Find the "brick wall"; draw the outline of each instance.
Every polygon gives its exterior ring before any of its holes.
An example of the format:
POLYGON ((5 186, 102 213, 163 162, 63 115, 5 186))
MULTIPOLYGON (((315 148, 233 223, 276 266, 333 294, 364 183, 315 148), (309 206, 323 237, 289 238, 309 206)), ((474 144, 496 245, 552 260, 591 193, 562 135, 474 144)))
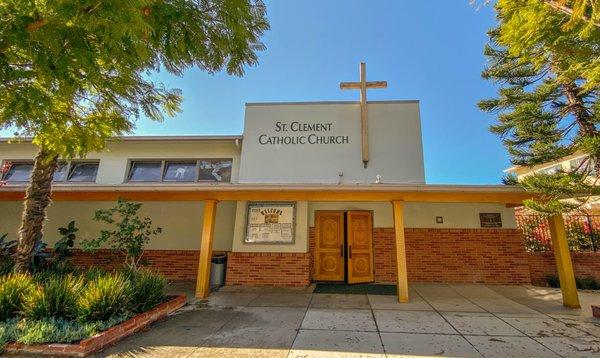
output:
MULTIPOLYGON (((535 252, 527 253, 530 269, 532 283, 536 285, 546 285, 546 279, 548 275, 558 276, 556 265, 556 263, 553 250, 547 252, 535 252)), ((600 252, 571 252, 571 256, 576 277, 592 277, 600 281, 600 252)))
MULTIPOLYGON (((527 257, 522 242, 520 231, 509 229, 405 229, 409 281, 416 282, 475 283, 498 284, 527 284, 531 282, 527 257)), ((393 228, 375 228, 373 233, 375 282, 396 282, 395 232, 393 228)), ((311 245, 311 254, 314 253, 314 231, 310 230, 311 245)))
POLYGON ((527 284, 531 283, 528 263, 522 240, 521 231, 514 229, 407 229, 405 232, 407 244, 407 259, 409 279, 413 281, 463 283, 508 284, 527 284))
MULTIPOLYGON (((165 275, 168 279, 175 280, 195 280, 197 277, 197 272, 199 257, 199 251, 191 250, 145 250, 142 259, 149 266, 165 275)), ((107 250, 98 250, 90 253, 79 250, 73 250, 74 255, 70 258, 74 264, 81 267, 86 267, 95 266, 111 270, 123 267, 124 257, 120 252, 106 249, 107 250)))
MULTIPOLYGON (((557 275, 553 252, 525 253, 519 231, 506 229, 405 229, 409 280, 413 282, 440 282, 457 283, 462 282, 496 284, 534 284, 545 285, 547 275, 557 275)), ((227 285, 261 285, 304 286, 309 284, 314 274, 314 228, 309 229, 309 253, 228 253, 227 285)), ((172 280, 196 280, 199 251, 189 250, 147 250, 142 257, 149 265, 172 280)), ((395 282, 396 276, 394 228, 375 228, 373 234, 375 260, 374 265, 376 282, 395 282)), ((89 254, 75 249, 72 259, 74 264, 83 267, 96 266, 110 269, 121 268, 124 261, 122 254, 109 250, 99 250, 89 254)), ((572 257, 576 277, 593 277, 600 280, 600 253, 581 253, 573 252, 572 257)))
POLYGON ((226 285, 248 285, 281 286, 306 286, 310 284, 310 254, 306 253, 255 253, 229 252, 228 259, 226 281, 226 285))

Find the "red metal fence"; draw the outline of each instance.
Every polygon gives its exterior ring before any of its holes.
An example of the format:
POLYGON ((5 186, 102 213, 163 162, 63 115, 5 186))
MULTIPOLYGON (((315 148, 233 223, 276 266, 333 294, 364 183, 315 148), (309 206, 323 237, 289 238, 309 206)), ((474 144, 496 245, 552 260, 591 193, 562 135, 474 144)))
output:
MULTIPOLYGON (((596 252, 600 250, 600 215, 564 215, 565 227, 570 250, 582 252, 596 252)), ((551 238, 546 218, 539 215, 528 215, 516 214, 517 225, 523 232, 525 246, 528 251, 544 251, 551 250, 551 238)))

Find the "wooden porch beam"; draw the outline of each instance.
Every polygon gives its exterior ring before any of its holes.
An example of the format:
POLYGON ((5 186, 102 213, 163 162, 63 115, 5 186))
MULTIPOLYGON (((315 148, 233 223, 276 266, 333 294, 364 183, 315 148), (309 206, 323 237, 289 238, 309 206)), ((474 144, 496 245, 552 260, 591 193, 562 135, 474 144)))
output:
POLYGON ((563 216, 560 214, 556 214, 548 218, 548 221, 551 237, 557 268, 563 299, 563 305, 570 308, 580 308, 580 304, 577 291, 575 277, 570 253, 567 240, 563 216))
POLYGON ((212 250, 214 234, 216 211, 218 202, 215 200, 205 200, 204 205, 203 225, 202 227, 200 251, 198 273, 196 287, 196 298, 206 298, 210 292, 210 284, 209 286, 211 264, 212 250))
POLYGON ((398 301, 404 303, 409 301, 408 280, 406 258, 405 236, 404 231, 404 203, 401 201, 392 201, 393 209, 395 233, 397 276, 397 291, 398 301))
MULTIPOLYGON (((332 189, 310 190, 287 189, 283 186, 281 189, 261 190, 239 190, 234 189, 220 190, 117 190, 94 190, 60 191, 55 189, 51 196, 53 201, 114 201, 120 198, 138 201, 198 201, 207 200, 230 201, 346 201, 381 202, 401 201, 408 202, 443 202, 466 203, 489 203, 512 204, 520 203, 533 195, 522 192, 466 192, 422 191, 387 191, 375 190, 371 191, 358 189, 354 190, 338 190, 332 189)), ((24 191, 4 191, 0 188, 0 201, 24 201, 24 191)))

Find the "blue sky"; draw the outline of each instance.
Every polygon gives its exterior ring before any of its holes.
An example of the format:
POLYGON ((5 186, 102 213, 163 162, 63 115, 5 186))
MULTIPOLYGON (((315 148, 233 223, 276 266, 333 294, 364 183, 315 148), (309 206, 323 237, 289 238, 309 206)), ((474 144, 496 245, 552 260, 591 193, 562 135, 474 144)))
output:
POLYGON ((489 6, 479 9, 470 5, 468 0, 438 1, 376 0, 304 0, 300 1, 266 0, 271 29, 263 38, 267 50, 261 53, 259 66, 247 69, 246 76, 240 78, 221 73, 210 75, 192 69, 180 78, 162 72, 153 76, 168 86, 182 88, 184 97, 183 112, 161 124, 141 119, 134 134, 143 135, 193 134, 241 134, 243 126, 244 102, 346 100, 358 100, 358 91, 340 91, 338 82, 358 80, 358 62, 366 60, 368 80, 388 80, 388 89, 369 91, 369 100, 420 99, 426 177, 427 183, 486 184, 499 183, 504 169, 510 165, 507 155, 498 138, 487 131, 494 117, 480 111, 476 105, 478 100, 495 95, 495 87, 479 77, 486 61, 482 53, 487 40, 486 31, 495 24, 493 9, 489 6))

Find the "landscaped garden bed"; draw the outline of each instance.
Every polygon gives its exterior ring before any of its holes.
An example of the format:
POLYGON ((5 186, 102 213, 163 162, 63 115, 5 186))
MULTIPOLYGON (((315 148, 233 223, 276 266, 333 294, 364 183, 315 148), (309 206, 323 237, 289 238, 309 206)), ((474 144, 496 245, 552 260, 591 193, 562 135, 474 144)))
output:
POLYGON ((133 333, 179 308, 185 304, 185 296, 166 297, 164 293, 166 280, 158 274, 145 270, 124 270, 120 272, 107 272, 93 269, 77 274, 58 275, 50 272, 44 272, 32 275, 26 274, 10 274, 0 277, 0 347, 12 352, 59 354, 83 356, 92 353, 133 333))
POLYGON ((124 254, 125 261, 121 269, 111 272, 93 267, 86 269, 73 266, 69 259, 71 249, 74 245, 77 229, 73 221, 59 231, 61 237, 51 251, 42 240, 37 240, 31 258, 31 262, 25 261, 27 270, 19 270, 15 263, 15 241, 6 241, 6 235, 0 235, 0 354, 4 350, 14 353, 85 356, 101 349, 147 326, 183 306, 186 301, 185 296, 165 296, 167 281, 162 275, 142 267, 143 248, 152 235, 160 233, 160 228, 153 228, 150 218, 138 218, 137 213, 141 205, 120 200, 115 208, 96 211, 95 219, 113 225, 114 230, 102 230, 98 238, 81 242, 83 247, 93 252, 104 244, 124 254), (17 273, 13 271, 25 271, 28 273, 17 273))
POLYGON ((117 342, 122 339, 144 328, 152 323, 161 319, 185 305, 186 301, 186 295, 168 297, 166 302, 145 313, 139 314, 117 325, 88 338, 82 340, 76 343, 66 344, 55 343, 49 344, 26 345, 21 343, 9 343, 5 348, 7 352, 16 354, 20 353, 42 355, 59 355, 83 357, 87 356, 117 342))

